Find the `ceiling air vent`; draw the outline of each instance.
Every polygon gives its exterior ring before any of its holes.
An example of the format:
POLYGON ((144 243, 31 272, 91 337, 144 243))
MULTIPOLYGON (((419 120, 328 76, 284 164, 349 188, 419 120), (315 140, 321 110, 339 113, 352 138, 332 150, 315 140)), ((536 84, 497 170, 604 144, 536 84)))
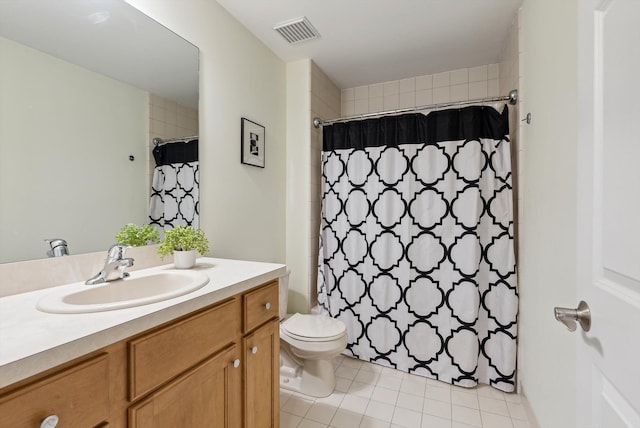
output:
POLYGON ((293 44, 314 39, 320 37, 320 35, 317 31, 311 24, 306 17, 301 17, 276 25, 274 28, 288 43, 293 44))

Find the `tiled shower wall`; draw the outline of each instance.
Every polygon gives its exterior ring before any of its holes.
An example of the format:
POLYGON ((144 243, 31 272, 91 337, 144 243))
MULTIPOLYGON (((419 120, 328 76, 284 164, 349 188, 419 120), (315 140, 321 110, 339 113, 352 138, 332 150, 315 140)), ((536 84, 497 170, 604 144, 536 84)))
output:
MULTIPOLYGON (((521 252, 523 236, 519 231, 523 230, 523 225, 525 220, 523 194, 524 196, 524 158, 525 154, 523 134, 523 127, 528 126, 522 119, 526 114, 524 95, 523 53, 523 29, 521 25, 522 19, 521 10, 512 23, 511 29, 504 43, 501 56, 499 85, 503 92, 513 89, 518 89, 519 98, 516 106, 510 110, 510 134, 513 140, 512 149, 512 163, 516 165, 513 178, 514 192, 517 208, 515 215, 517 260, 518 269, 519 295, 520 299, 526 299, 528 294, 526 287, 522 287, 520 280, 523 271, 526 257, 521 252)), ((526 350, 522 348, 523 341, 519 341, 518 348, 517 374, 516 375, 518 392, 523 393, 520 381, 520 376, 522 365, 521 357, 526 350)), ((522 305, 520 305, 519 324, 519 331, 523 331, 522 305)), ((530 420, 535 421, 534 417, 530 414, 530 420)))
POLYGON ((321 168, 322 134, 321 129, 313 127, 313 117, 319 117, 325 119, 336 118, 340 116, 340 103, 341 95, 340 90, 312 60, 311 63, 311 142, 310 165, 310 200, 309 259, 309 273, 308 278, 309 282, 310 298, 309 307, 313 308, 317 302, 317 273, 318 251, 320 220, 320 203, 321 197, 320 190, 321 168))
POLYGON ((489 64, 476 67, 466 68, 430 75, 426 75, 356 87, 342 89, 341 96, 341 116, 348 116, 434 104, 497 96, 501 95, 499 91, 499 64, 489 64))
POLYGON ((198 134, 198 110, 181 105, 173 101, 151 93, 149 97, 150 119, 150 128, 151 138, 159 137, 165 139, 193 136, 198 134))
MULTIPOLYGON (((501 93, 507 94, 512 89, 520 89, 521 85, 520 60, 521 54, 519 46, 519 19, 517 15, 513 21, 509 34, 504 42, 499 67, 499 86, 501 93)), ((520 115, 519 112, 523 110, 523 90, 518 90, 519 98, 518 103, 514 106, 510 106, 510 115, 509 120, 510 134, 512 141, 512 162, 514 172, 513 179, 514 194, 517 210, 514 214, 514 220, 516 227, 516 233, 522 217, 522 210, 523 204, 521 200, 522 179, 523 153, 523 148, 520 133, 520 127, 522 123, 519 119, 520 115)))

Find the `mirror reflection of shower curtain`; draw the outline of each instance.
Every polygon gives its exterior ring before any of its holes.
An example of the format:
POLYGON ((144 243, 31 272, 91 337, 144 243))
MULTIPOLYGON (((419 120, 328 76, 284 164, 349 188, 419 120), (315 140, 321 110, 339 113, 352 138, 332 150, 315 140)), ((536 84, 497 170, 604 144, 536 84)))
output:
POLYGON ((501 114, 494 107, 472 106, 462 108, 335 124, 323 128, 322 177, 322 197, 318 284, 318 301, 323 312, 346 323, 348 336, 347 355, 469 388, 483 382, 505 391, 514 391, 515 382, 518 297, 516 282, 512 189, 507 106, 501 114))
POLYGON ((198 138, 183 142, 176 142, 159 145, 153 149, 153 154, 156 164, 153 175, 150 202, 149 216, 150 224, 154 225, 160 231, 172 228, 179 225, 190 225, 195 228, 199 228, 199 173, 198 150, 198 138))

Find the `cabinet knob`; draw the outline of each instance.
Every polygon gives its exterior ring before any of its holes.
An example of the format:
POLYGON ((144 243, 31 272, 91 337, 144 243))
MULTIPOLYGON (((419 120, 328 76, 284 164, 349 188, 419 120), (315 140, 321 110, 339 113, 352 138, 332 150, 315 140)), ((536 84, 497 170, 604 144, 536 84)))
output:
POLYGON ((259 351, 258 350, 257 346, 253 346, 251 349, 251 353, 254 354, 255 354, 259 351))
POLYGON ((41 422, 40 428, 52 428, 56 427, 59 421, 59 417, 56 415, 51 415, 47 417, 41 422))
POLYGON ((233 366, 234 368, 238 368, 240 365, 240 359, 235 359, 233 362, 233 366))
POLYGON ((269 302, 268 301, 265 305, 265 309, 268 310, 272 309, 271 308, 271 303, 269 302))

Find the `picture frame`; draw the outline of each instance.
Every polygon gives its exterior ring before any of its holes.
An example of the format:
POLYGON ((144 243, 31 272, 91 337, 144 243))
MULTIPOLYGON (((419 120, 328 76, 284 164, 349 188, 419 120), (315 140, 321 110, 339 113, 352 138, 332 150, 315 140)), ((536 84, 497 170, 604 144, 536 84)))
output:
POLYGON ((265 127, 244 117, 241 120, 241 163, 244 164, 264 168, 265 166, 265 147, 265 127))

